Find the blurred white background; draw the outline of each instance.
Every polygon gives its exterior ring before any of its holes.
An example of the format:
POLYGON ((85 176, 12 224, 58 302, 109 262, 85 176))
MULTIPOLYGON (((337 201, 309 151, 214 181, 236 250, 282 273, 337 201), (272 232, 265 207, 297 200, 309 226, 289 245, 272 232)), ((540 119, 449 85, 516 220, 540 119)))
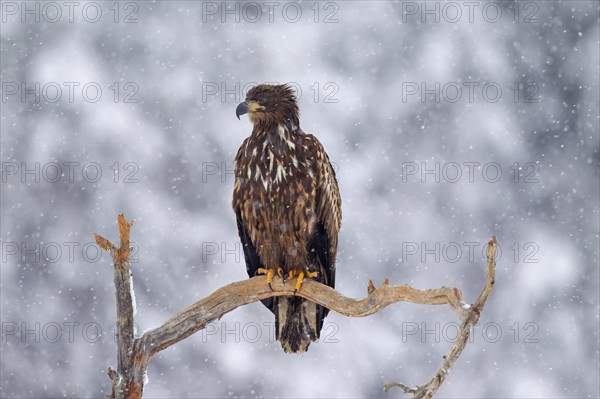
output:
MULTIPOLYGON (((105 369, 116 364, 114 287, 111 261, 93 242, 93 231, 117 240, 116 214, 135 220, 133 270, 139 332, 158 326, 173 314, 225 284, 247 278, 231 205, 233 156, 252 128, 247 118, 235 119, 235 108, 253 82, 292 82, 298 89, 302 128, 320 138, 337 170, 344 211, 336 285, 345 296, 364 297, 368 279, 425 288, 457 286, 471 302, 484 284, 484 244, 495 233, 501 245, 496 287, 468 346, 441 389, 440 398, 598 397, 599 337, 599 3, 594 1, 406 2, 203 2, 199 1, 117 2, 2 2, 1 34, 1 240, 2 398, 97 397, 111 392, 105 369)), ((448 308, 396 304, 367 319, 350 319, 331 313, 321 340, 302 356, 286 355, 272 337, 273 315, 260 304, 252 304, 228 314, 204 331, 163 352, 150 362, 145 397, 396 397, 400 392, 382 393, 383 384, 395 381, 424 384, 439 366, 456 333, 457 320, 448 308)))

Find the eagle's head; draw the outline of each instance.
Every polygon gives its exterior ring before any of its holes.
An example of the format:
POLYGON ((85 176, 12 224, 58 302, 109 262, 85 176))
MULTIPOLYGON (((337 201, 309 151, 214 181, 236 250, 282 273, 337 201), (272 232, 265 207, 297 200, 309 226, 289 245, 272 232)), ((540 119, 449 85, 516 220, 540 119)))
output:
POLYGON ((294 91, 289 84, 276 85, 260 84, 250 89, 246 96, 246 100, 238 105, 236 109, 236 114, 239 120, 240 115, 248 113, 251 122, 255 125, 262 125, 267 126, 280 124, 285 125, 290 124, 297 127, 299 124, 299 112, 294 91))

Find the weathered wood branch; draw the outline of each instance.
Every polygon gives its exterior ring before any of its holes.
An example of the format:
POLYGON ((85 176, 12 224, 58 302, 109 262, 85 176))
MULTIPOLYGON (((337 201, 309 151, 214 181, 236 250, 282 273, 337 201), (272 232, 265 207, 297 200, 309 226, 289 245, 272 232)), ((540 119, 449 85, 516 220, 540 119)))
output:
POLYGON ((487 267, 485 284, 477 299, 467 312, 467 317, 463 321, 458 337, 449 352, 443 356, 443 363, 434 376, 427 384, 413 388, 401 383, 386 384, 383 389, 387 392, 391 387, 398 387, 404 390, 404 392, 414 394, 413 399, 428 399, 433 397, 445 379, 454 364, 468 343, 471 330, 471 327, 476 325, 495 283, 495 277, 497 241, 495 236, 493 236, 487 247, 487 267))
POLYGON ((117 321, 116 328, 116 335, 118 347, 118 363, 117 370, 109 369, 109 377, 111 378, 113 389, 112 397, 119 398, 124 397, 126 380, 119 376, 128 375, 132 367, 131 349, 133 345, 134 337, 134 305, 132 295, 132 283, 130 267, 130 231, 132 223, 126 220, 122 213, 118 217, 118 222, 120 234, 120 245, 118 248, 108 240, 96 234, 93 234, 98 245, 109 253, 113 259, 114 263, 114 282, 116 289, 117 321))
MULTIPOLYGON (((103 237, 95 234, 96 243, 111 255, 114 261, 118 325, 117 330, 118 352, 118 366, 116 371, 109 367, 109 375, 113 385, 112 398, 142 398, 144 378, 150 359, 157 353, 201 330, 212 321, 220 319, 223 315, 241 306, 274 296, 294 295, 294 281, 285 282, 277 278, 272 282, 273 290, 268 289, 264 275, 226 285, 220 288, 207 297, 198 301, 175 315, 159 327, 147 332, 140 337, 134 339, 132 290, 129 257, 129 238, 131 223, 119 214, 120 244, 119 248, 103 237)), ((310 280, 305 280, 297 295, 322 305, 340 314, 351 317, 364 317, 375 313, 392 303, 401 302, 429 305, 448 305, 466 326, 476 323, 493 285, 495 242, 494 237, 488 250, 488 281, 476 303, 472 306, 465 304, 459 289, 450 287, 424 290, 418 290, 407 285, 390 286, 386 278, 378 289, 369 280, 367 289, 368 295, 362 299, 348 298, 326 285, 310 280)), ((407 392, 414 393, 416 398, 431 397, 443 381, 449 369, 460 354, 468 339, 468 330, 463 345, 455 345, 435 377, 426 385, 412 389, 400 384, 392 384, 389 386, 400 386, 407 392), (430 396, 419 395, 423 392, 430 396)), ((462 332, 458 341, 463 340, 462 332)))

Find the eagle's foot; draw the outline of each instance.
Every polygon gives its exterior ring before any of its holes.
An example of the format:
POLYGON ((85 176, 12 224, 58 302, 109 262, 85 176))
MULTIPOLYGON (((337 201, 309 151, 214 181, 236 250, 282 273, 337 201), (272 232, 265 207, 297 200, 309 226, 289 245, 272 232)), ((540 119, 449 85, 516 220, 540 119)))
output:
POLYGON ((306 277, 310 278, 314 278, 318 277, 319 273, 320 272, 314 271, 313 272, 307 271, 306 273, 306 277))
POLYGON ((319 272, 315 271, 311 272, 312 271, 305 271, 307 272, 302 271, 298 272, 293 270, 289 272, 285 279, 284 277, 284 283, 287 278, 292 278, 296 276, 296 283, 294 292, 294 296, 300 288, 305 277, 308 278, 314 278, 318 277, 319 272))
POLYGON ((300 288, 302 283, 304 279, 305 274, 304 272, 300 272, 298 275, 296 282, 294 293, 294 296, 300 288))
POLYGON ((285 282, 284 272, 282 268, 280 267, 277 268, 277 273, 284 281, 285 282))
POLYGON ((273 290, 272 285, 272 284, 274 273, 273 269, 258 268, 256 273, 260 275, 265 274, 267 275, 267 283, 270 289, 273 290))
POLYGON ((294 289, 294 294, 295 296, 298 290, 299 290, 304 279, 305 275, 308 275, 308 273, 305 274, 305 273, 301 271, 298 275, 296 280, 295 291, 294 289))

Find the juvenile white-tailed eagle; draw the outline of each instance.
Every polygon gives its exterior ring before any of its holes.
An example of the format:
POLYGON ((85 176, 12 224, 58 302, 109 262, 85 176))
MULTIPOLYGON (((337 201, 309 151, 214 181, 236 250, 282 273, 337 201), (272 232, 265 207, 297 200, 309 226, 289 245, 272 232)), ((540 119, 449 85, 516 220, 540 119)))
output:
MULTIPOLYGON (((269 287, 275 274, 296 279, 296 291, 300 288, 303 278, 308 277, 334 288, 335 280, 335 265, 341 219, 341 201, 336 177, 327 155, 317 138, 302 131, 299 125, 299 111, 294 92, 289 85, 271 85, 261 84, 249 90, 245 101, 237 106, 236 115, 248 114, 253 126, 252 134, 244 140, 236 156, 233 204, 237 219, 238 230, 243 247, 248 275, 252 277, 258 274, 266 274, 269 287)), ((286 352, 301 353, 306 351, 311 341, 317 340, 329 309, 295 296, 281 296, 264 300, 263 304, 275 314, 276 337, 286 352)))

